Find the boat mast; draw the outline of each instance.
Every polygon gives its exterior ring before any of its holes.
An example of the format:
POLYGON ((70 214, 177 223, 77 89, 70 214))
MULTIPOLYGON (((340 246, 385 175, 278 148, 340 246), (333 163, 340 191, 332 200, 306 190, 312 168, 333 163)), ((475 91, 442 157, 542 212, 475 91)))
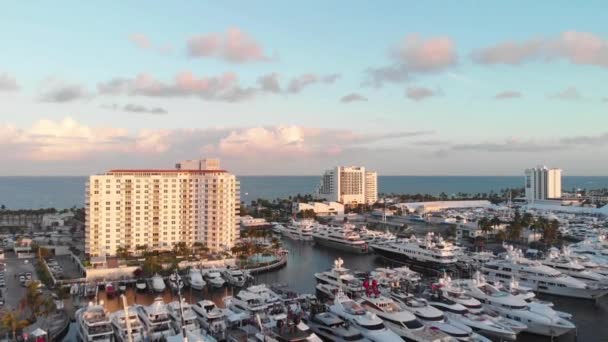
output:
POLYGON ((124 294, 121 294, 122 303, 123 303, 124 314, 126 325, 127 330, 128 342, 133 342, 132 338, 130 318, 128 313, 128 309, 126 297, 124 294))
POLYGON ((188 341, 185 324, 183 308, 182 303, 181 289, 180 284, 182 281, 176 269, 174 275, 175 273, 175 286, 177 287, 177 291, 178 295, 180 312, 181 324, 182 333, 184 342, 188 342, 188 341))

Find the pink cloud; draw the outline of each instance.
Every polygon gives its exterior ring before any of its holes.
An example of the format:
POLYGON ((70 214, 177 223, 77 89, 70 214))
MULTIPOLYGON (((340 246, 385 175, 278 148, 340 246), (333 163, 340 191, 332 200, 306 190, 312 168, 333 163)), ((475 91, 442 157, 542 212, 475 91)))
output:
POLYGON ((407 68, 410 72, 432 72, 441 71, 453 66, 457 63, 457 55, 455 49, 455 44, 452 39, 445 37, 434 37, 426 40, 415 34, 409 35, 394 49, 394 57, 407 68))
POLYGON ((604 67, 608 67, 608 40, 602 38, 592 33, 573 31, 565 31, 557 37, 549 38, 537 38, 519 42, 513 41, 502 42, 492 46, 473 51, 471 56, 474 62, 481 64, 498 64, 517 65, 536 60, 540 60, 546 62, 557 59, 565 59, 571 63, 585 65, 592 65, 604 67))
POLYGON ((236 63, 240 63, 269 60, 264 51, 263 47, 253 37, 237 28, 229 28, 226 32, 201 35, 190 38, 187 44, 188 54, 192 57, 213 57, 236 63))
POLYGON ((129 40, 136 46, 141 49, 149 49, 153 46, 149 38, 145 35, 141 33, 134 33, 130 35, 129 36, 129 40))
POLYGON ((319 83, 329 84, 333 83, 340 78, 339 74, 320 75, 312 73, 303 74, 293 79, 289 82, 287 87, 287 91, 291 93, 298 93, 308 86, 319 83))
POLYGON ((417 101, 421 101, 433 96, 436 96, 440 93, 437 91, 433 91, 432 89, 424 87, 408 87, 406 91, 406 97, 407 97, 412 100, 417 101))

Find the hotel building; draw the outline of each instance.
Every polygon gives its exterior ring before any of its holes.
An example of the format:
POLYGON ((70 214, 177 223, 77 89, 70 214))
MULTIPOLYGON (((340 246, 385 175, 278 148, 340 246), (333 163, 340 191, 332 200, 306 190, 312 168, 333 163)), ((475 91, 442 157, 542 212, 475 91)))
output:
POLYGON ((170 250, 174 244, 182 241, 190 245, 196 242, 200 242, 212 251, 221 251, 233 247, 239 231, 238 223, 240 200, 239 182, 235 175, 220 169, 218 159, 187 160, 177 164, 175 169, 111 170, 104 174, 90 176, 86 189, 85 252, 90 256, 115 255, 119 247, 127 248, 131 252, 137 252, 137 246, 146 246, 151 250, 170 250))
POLYGON ((538 168, 525 169, 525 195, 528 202, 533 202, 539 200, 554 199, 558 199, 562 197, 562 170, 554 168, 550 169, 545 166, 539 166, 538 168))
POLYGON ((363 167, 357 167, 353 166, 349 167, 339 166, 324 172, 316 194, 328 201, 340 202, 345 205, 374 204, 378 199, 377 190, 377 172, 368 171, 363 167))

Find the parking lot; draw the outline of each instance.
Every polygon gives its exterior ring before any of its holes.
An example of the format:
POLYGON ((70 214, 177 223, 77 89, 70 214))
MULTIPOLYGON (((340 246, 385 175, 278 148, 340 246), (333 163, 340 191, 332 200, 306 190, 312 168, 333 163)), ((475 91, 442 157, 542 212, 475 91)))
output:
MULTIPOLYGON (((25 293, 25 287, 22 283, 25 282, 26 274, 30 274, 31 280, 37 280, 37 276, 33 264, 32 265, 33 259, 18 259, 13 252, 5 254, 4 267, 4 271, 2 272, 5 286, 2 289, 2 297, 4 300, 4 306, 7 308, 19 308, 19 302, 23 297, 25 293), (20 281, 20 275, 24 276, 24 281, 20 281)), ((0 284, 2 284, 1 279, 0 284)))

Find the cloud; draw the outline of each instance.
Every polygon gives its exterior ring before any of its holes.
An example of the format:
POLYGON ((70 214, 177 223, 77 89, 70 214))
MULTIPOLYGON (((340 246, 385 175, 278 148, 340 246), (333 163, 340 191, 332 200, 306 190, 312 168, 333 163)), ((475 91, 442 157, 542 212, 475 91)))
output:
POLYGON ((389 55, 392 61, 389 65, 378 67, 371 67, 366 69, 363 85, 367 86, 380 87, 387 83, 401 83, 410 80, 414 74, 433 73, 442 72, 456 65, 458 60, 454 41, 447 37, 435 37, 424 39, 415 33, 407 36, 396 46, 391 49, 389 55))
POLYGON ((18 91, 20 88, 15 78, 10 75, 6 73, 0 73, 0 91, 18 91))
POLYGON ((149 49, 153 46, 149 38, 145 35, 141 33, 134 33, 129 35, 129 40, 137 47, 141 49, 149 49))
POLYGON ((103 95, 117 95, 121 94, 133 96, 162 97, 186 97, 193 96, 212 101, 237 102, 251 98, 255 93, 257 89, 240 87, 237 74, 229 72, 217 76, 197 78, 191 71, 184 71, 175 76, 173 83, 168 83, 157 80, 150 74, 140 74, 133 79, 123 78, 116 78, 106 82, 102 82, 97 85, 98 92, 103 95))
POLYGON ((600 100, 603 102, 608 102, 608 97, 604 97, 600 100))
POLYGON ((257 83, 258 83, 262 91, 264 91, 274 93, 279 93, 282 91, 281 88, 279 81, 279 75, 276 73, 273 73, 261 76, 257 79, 257 83))
POLYGON ((520 98, 523 96, 521 92, 517 91, 516 91, 506 90, 508 91, 503 91, 495 95, 494 98, 500 100, 506 100, 511 99, 520 98))
POLYGON ((47 84, 40 95, 40 100, 44 102, 51 102, 62 103, 75 101, 90 97, 90 96, 83 85, 66 83, 62 81, 54 80, 49 80, 47 84))
POLYGON ((163 115, 168 113, 168 111, 161 107, 146 107, 141 105, 128 103, 121 107, 117 104, 107 105, 103 105, 100 107, 113 110, 121 110, 127 112, 158 115, 163 115))
POLYGON ((608 144, 608 132, 596 135, 582 136, 565 137, 560 139, 560 143, 566 145, 601 145, 608 144))
POLYGON ((229 28, 226 32, 201 35, 190 38, 187 43, 187 49, 189 57, 212 57, 235 63, 241 63, 261 61, 266 61, 270 59, 264 52, 262 45, 257 42, 253 37, 237 28, 229 28))
POLYGON ((455 49, 455 44, 452 39, 445 37, 436 37, 425 39, 416 34, 406 36, 400 44, 394 48, 393 56, 411 72, 435 72, 442 71, 457 64, 457 55, 455 49))
POLYGON ((475 63, 491 65, 496 64, 518 65, 528 62, 540 60, 546 62, 559 59, 564 59, 573 64, 587 65, 591 65, 603 67, 608 67, 608 40, 602 38, 592 33, 575 31, 566 31, 556 37, 546 38, 535 38, 520 42, 514 41, 502 42, 492 46, 476 50, 470 55, 475 63))
POLYGON ((350 93, 350 94, 343 96, 340 100, 340 102, 344 103, 348 103, 360 101, 368 101, 367 97, 357 93, 350 93))
POLYGON ((410 99, 416 101, 421 101, 433 96, 436 96, 440 94, 440 91, 435 91, 429 88, 423 87, 408 87, 405 96, 410 99))
POLYGON ((517 152, 530 153, 552 151, 557 151, 563 148, 561 146, 552 142, 522 141, 515 139, 508 139, 503 142, 490 142, 476 143, 458 144, 452 145, 452 150, 457 151, 498 152, 517 152))
POLYGON ((293 79, 288 83, 287 90, 290 93, 298 93, 308 86, 319 83, 330 84, 334 83, 337 79, 341 78, 339 74, 318 75, 312 73, 303 74, 293 79))
POLYGON ((549 96, 549 97, 553 99, 564 100, 574 101, 575 100, 579 100, 583 98, 582 96, 576 87, 568 87, 568 88, 549 96))

